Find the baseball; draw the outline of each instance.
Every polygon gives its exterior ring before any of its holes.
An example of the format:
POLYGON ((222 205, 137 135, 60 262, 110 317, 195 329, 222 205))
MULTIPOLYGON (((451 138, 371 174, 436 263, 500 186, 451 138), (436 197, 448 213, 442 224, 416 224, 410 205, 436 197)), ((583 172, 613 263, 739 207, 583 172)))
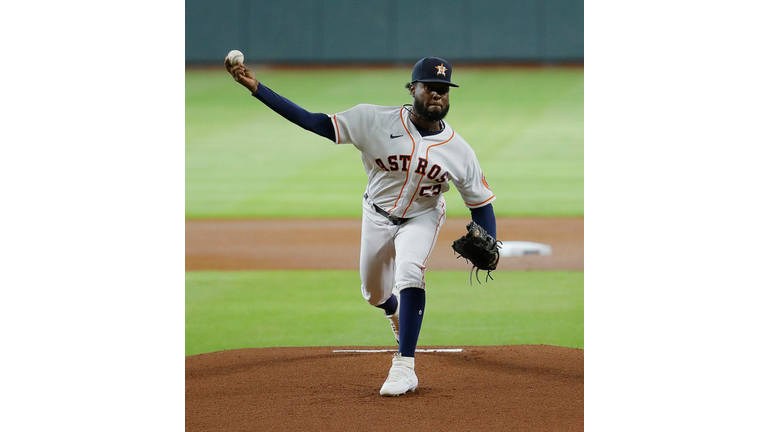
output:
POLYGON ((242 52, 238 50, 232 50, 228 53, 227 57, 232 65, 242 64, 244 60, 244 56, 242 52))

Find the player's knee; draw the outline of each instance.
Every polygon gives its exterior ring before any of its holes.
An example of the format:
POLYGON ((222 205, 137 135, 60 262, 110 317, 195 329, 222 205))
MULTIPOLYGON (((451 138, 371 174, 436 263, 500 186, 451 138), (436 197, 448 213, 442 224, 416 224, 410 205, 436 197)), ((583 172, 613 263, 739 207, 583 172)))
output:
POLYGON ((424 288, 424 272, 426 268, 415 263, 404 263, 398 267, 396 279, 398 288, 402 289, 411 287, 424 288))

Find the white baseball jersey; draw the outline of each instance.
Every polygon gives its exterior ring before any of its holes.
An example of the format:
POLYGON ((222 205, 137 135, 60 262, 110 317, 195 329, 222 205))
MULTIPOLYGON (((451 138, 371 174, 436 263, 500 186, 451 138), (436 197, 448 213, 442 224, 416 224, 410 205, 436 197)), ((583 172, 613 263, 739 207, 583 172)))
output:
POLYGON ((450 189, 448 179, 456 186, 468 208, 477 208, 493 202, 496 198, 486 182, 475 153, 466 141, 446 123, 443 131, 438 134, 422 137, 415 126, 409 119, 409 111, 402 107, 394 107, 360 104, 346 111, 331 116, 336 135, 336 144, 353 144, 360 152, 369 179, 367 192, 371 200, 396 218, 412 218, 428 212, 438 206, 440 195, 450 189))

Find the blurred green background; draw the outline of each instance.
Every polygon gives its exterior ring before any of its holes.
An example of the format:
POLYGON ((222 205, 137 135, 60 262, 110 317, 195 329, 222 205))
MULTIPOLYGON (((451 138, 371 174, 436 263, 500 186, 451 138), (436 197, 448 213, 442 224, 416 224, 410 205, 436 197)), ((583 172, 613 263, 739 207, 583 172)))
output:
MULTIPOLYGON (((364 192, 367 180, 358 151, 352 146, 335 144, 287 122, 251 96, 249 92, 231 79, 222 66, 219 70, 187 70, 186 78, 186 218, 244 218, 281 217, 314 218, 358 217, 360 196, 364 192)), ((583 215, 583 68, 462 68, 455 71, 453 79, 462 86, 451 91, 451 110, 446 120, 475 150, 490 186, 499 198, 493 205, 497 216, 534 216, 555 217, 583 215)), ((410 68, 317 70, 255 68, 256 77, 277 92, 312 112, 337 113, 361 103, 397 106, 412 102, 403 85, 410 79, 410 68)), ((466 215, 467 211, 455 189, 446 194, 449 215, 466 215)))

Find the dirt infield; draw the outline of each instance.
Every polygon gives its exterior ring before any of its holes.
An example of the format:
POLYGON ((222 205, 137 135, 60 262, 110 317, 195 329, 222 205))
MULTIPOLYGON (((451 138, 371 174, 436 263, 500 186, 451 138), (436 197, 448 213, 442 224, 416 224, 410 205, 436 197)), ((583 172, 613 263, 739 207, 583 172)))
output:
MULTIPOLYGON (((326 220, 287 219, 282 220, 186 220, 186 270, 313 269, 355 269, 359 268, 360 219, 326 220)), ((552 255, 503 258, 499 265, 499 270, 567 270, 582 271, 584 267, 584 231, 583 218, 498 218, 497 223, 500 240, 529 241, 552 245, 552 255)), ((439 235, 438 242, 428 263, 429 269, 446 270, 468 270, 469 266, 462 260, 456 260, 450 245, 453 240, 466 233, 467 218, 449 218, 439 235)))
POLYGON ((416 392, 393 398, 380 397, 378 391, 386 376, 390 363, 391 353, 333 353, 333 347, 273 348, 231 350, 186 357, 186 431, 246 431, 259 430, 292 431, 324 430, 331 431, 390 431, 394 430, 423 431, 473 430, 494 431, 584 431, 584 350, 550 346, 518 346, 466 347, 462 353, 418 353, 416 358, 419 386, 416 392))

